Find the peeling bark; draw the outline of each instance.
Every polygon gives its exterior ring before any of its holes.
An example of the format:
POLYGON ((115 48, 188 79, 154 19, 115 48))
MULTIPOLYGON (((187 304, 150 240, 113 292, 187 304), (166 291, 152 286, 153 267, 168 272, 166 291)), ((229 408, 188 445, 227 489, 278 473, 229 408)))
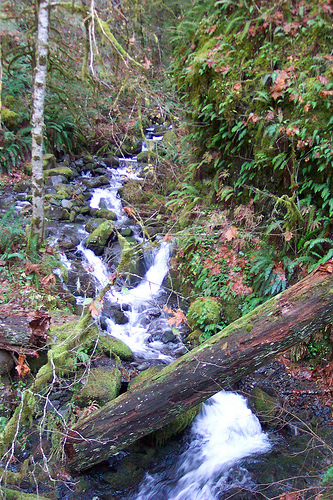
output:
POLYGON ((172 421, 176 416, 202 402, 221 390, 228 388, 245 376, 271 360, 278 354, 332 322, 333 318, 333 265, 329 262, 286 291, 275 297, 242 318, 233 323, 197 348, 170 364, 146 383, 142 384, 119 397, 74 426, 67 434, 65 448, 68 457, 67 464, 70 471, 79 472, 100 462, 144 436, 172 421))

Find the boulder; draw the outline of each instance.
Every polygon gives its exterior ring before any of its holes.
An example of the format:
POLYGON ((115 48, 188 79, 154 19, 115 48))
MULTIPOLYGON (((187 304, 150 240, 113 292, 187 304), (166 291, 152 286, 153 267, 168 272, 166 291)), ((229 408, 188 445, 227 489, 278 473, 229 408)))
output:
POLYGON ((99 347, 103 353, 111 357, 112 354, 118 356, 121 360, 126 361, 133 361, 134 358, 133 353, 129 347, 125 343, 111 335, 105 336, 99 336, 99 347))
POLYGON ((78 406, 83 407, 87 406, 92 403, 102 406, 114 399, 118 396, 121 386, 121 371, 114 367, 100 367, 96 368, 92 368, 87 376, 83 387, 74 397, 75 402, 78 406))
POLYGON ((110 240, 114 242, 117 236, 115 225, 112 221, 106 220, 95 229, 88 237, 86 243, 86 247, 93 250, 97 247, 101 248, 105 247, 110 240))

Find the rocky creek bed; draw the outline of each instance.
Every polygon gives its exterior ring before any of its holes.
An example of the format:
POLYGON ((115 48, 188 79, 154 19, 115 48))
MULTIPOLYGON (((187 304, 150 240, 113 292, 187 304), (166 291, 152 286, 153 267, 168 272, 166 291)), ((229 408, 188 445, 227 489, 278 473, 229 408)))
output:
MULTIPOLYGON (((230 389, 245 395, 273 442, 273 451, 260 457, 246 459, 242 463, 249 471, 253 480, 252 487, 240 486, 225 494, 235 499, 277 498, 287 492, 303 490, 302 496, 289 497, 295 500, 302 498, 331 498, 332 491, 320 485, 321 475, 331 464, 333 440, 332 433, 331 370, 324 367, 313 377, 313 372, 299 363, 290 363, 288 356, 262 368, 230 389)), ((53 325, 52 335, 68 336, 75 329, 84 300, 96 297, 96 280, 77 249, 82 240, 86 239, 85 246, 108 263, 110 272, 117 267, 126 248, 137 245, 142 233, 130 211, 112 212, 107 199, 101 197, 97 207, 91 208, 90 203, 94 190, 110 185, 110 167, 121 170, 124 166, 118 158, 98 159, 87 156, 72 161, 69 157, 56 165, 53 157, 45 157, 47 237, 51 245, 63 256, 63 264, 67 269, 64 297, 74 314, 51 313, 53 325)), ((165 363, 161 360, 134 359, 132 351, 118 339, 107 338, 104 333, 107 327, 103 318, 111 318, 118 326, 127 322, 126 310, 109 301, 89 343, 75 346, 75 356, 70 359, 80 368, 76 375, 58 379, 52 386, 45 408, 57 413, 62 418, 73 421, 85 415, 126 389, 136 375, 146 369, 157 369, 165 363), (95 386, 92 394, 84 390, 89 384, 95 386), (85 373, 86 365, 91 357, 89 371, 85 373)), ((166 467, 172 456, 181 452, 181 439, 187 440, 185 426, 177 428, 178 438, 167 441, 161 437, 164 447, 158 447, 156 437, 147 438, 85 474, 74 479, 53 465, 52 471, 39 470, 35 475, 40 485, 37 489, 23 474, 16 488, 8 479, 10 487, 21 491, 39 493, 47 498, 71 498, 108 500, 129 498, 146 472, 162 463, 166 467)), ((40 433, 40 415, 33 427, 26 426, 15 447, 15 460, 3 464, 9 472, 18 472, 26 459, 31 455, 37 463, 53 447, 59 446, 59 432, 56 440, 51 431, 40 433)), ((151 340, 161 342, 169 353, 178 356, 186 349, 167 323, 168 314, 152 302, 145 310, 145 326, 150 325, 151 340)), ((2 369, 1 406, 14 405, 25 383, 19 380, 8 357, 2 369), (13 381, 20 389, 14 393, 11 388, 13 381)), ((29 180, 22 180, 2 193, 0 207, 3 213, 16 201, 18 210, 29 213, 29 180)), ((141 250, 134 264, 131 258, 126 260, 124 269, 130 273, 122 279, 121 286, 135 286, 147 267, 141 250)), ((34 377, 46 357, 46 350, 42 348, 38 361, 28 358, 34 377)), ((149 229, 152 244, 157 234, 163 234, 163 223, 157 222, 149 229)), ((9 314, 10 305, 3 304, 1 315, 4 325, 9 314)), ((49 414, 46 419, 50 428, 58 423, 49 414)), ((184 325, 180 330, 181 338, 185 338, 188 331, 184 325)), ((236 468, 230 477, 237 477, 236 468)), ((8 416, 8 409, 2 415, 8 416)))

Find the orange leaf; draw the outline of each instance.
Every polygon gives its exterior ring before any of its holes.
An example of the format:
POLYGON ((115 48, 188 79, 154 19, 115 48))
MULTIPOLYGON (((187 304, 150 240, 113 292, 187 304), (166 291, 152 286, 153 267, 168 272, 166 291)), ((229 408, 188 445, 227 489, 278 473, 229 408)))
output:
POLYGON ((232 88, 232 90, 237 92, 238 91, 242 88, 242 84, 239 82, 235 84, 232 88))
POLYGON ((18 362, 20 363, 15 367, 15 368, 18 373, 19 377, 28 375, 30 372, 30 368, 24 363, 26 356, 22 354, 19 354, 18 362))
POLYGON ((90 311, 91 315, 93 318, 97 318, 99 316, 100 312, 103 308, 103 301, 100 299, 96 299, 96 300, 91 302, 88 309, 90 311))
POLYGON ((286 241, 290 241, 293 237, 293 236, 292 232, 289 232, 285 234, 285 239, 286 241))
POLYGON ((182 323, 186 323, 186 317, 182 310, 179 308, 175 311, 176 312, 172 311, 172 317, 168 318, 167 321, 170 325, 178 326, 179 325, 182 323))
POLYGON ((232 226, 226 231, 225 235, 224 235, 227 240, 230 241, 238 236, 238 231, 236 227, 232 226))
POLYGON ((127 213, 128 216, 133 217, 135 216, 136 212, 134 208, 126 206, 122 209, 127 213))

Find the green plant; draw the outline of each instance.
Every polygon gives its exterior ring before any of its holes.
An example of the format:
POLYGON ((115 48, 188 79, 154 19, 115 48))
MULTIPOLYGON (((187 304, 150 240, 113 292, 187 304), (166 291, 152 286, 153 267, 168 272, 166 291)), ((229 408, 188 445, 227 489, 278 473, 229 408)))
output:
POLYGON ((225 323, 221 322, 221 304, 216 299, 209 297, 199 297, 193 302, 191 304, 188 311, 187 318, 188 324, 194 329, 200 329, 202 332, 199 339, 202 341, 206 340, 226 326, 225 323))
POLYGON ((21 162, 27 157, 31 150, 31 127, 25 127, 16 132, 4 129, 0 133, 0 171, 4 173, 10 173, 14 167, 20 166, 21 162))
POLYGON ((15 203, 2 217, 0 220, 0 255, 2 260, 8 260, 13 258, 17 258, 24 260, 25 257, 23 251, 18 251, 22 244, 22 240, 26 237, 23 227, 23 222, 22 217, 18 215, 15 209, 15 203))

